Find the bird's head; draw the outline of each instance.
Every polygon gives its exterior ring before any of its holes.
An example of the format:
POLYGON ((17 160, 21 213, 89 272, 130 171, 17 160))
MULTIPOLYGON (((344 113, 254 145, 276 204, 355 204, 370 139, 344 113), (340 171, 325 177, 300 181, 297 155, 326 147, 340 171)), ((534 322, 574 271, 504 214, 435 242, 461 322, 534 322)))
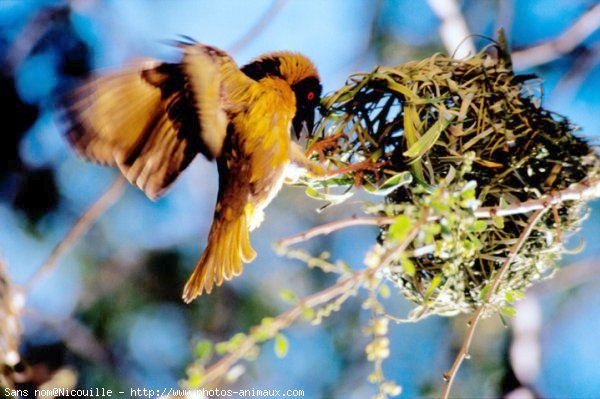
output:
POLYGON ((274 52, 263 55, 241 68, 242 72, 251 78, 258 81, 265 78, 272 77, 279 78, 286 81, 294 92, 296 97, 296 111, 292 124, 296 137, 299 138, 304 125, 311 135, 314 126, 315 110, 320 101, 322 88, 320 82, 317 70, 313 63, 306 57, 299 53, 285 52, 274 52))

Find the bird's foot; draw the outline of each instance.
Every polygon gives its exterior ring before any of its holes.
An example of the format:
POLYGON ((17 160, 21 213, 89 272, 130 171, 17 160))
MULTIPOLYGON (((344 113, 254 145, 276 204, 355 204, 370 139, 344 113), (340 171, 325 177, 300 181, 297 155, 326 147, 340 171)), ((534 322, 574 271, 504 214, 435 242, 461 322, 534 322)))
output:
POLYGON ((325 151, 329 148, 337 147, 339 140, 347 136, 343 133, 339 133, 337 134, 323 139, 312 144, 305 152, 305 156, 309 157, 312 153, 316 152, 319 157, 319 161, 324 164, 326 159, 325 156, 325 151))

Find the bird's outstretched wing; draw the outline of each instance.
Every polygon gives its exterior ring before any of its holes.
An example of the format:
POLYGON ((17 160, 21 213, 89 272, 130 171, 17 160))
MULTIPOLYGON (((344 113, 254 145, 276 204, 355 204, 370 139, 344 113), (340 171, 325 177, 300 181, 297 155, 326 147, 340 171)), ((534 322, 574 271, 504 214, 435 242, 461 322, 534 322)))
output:
POLYGON ((210 160, 220 155, 227 132, 229 92, 236 89, 233 84, 251 84, 228 55, 220 50, 197 43, 180 43, 184 55, 181 63, 164 63, 154 62, 124 71, 95 78, 68 95, 64 102, 65 114, 69 122, 68 137, 74 148, 84 157, 104 164, 117 165, 129 181, 139 187, 152 199, 159 197, 189 164, 198 153, 202 153, 210 160))

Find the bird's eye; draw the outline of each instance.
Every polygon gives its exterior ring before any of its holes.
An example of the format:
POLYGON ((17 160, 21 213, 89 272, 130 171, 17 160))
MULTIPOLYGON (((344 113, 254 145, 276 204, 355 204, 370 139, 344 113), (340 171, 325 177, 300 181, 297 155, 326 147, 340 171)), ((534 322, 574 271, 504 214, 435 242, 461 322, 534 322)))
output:
POLYGON ((307 95, 307 100, 311 101, 313 100, 315 96, 314 92, 310 91, 307 95))

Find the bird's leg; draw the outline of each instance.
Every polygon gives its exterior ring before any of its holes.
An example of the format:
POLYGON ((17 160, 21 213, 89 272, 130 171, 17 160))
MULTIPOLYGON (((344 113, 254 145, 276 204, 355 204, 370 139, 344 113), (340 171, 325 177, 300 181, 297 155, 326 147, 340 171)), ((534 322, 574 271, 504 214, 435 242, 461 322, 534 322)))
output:
POLYGON ((378 170, 389 163, 387 161, 379 162, 374 162, 369 159, 363 161, 353 164, 348 165, 343 167, 327 171, 327 176, 333 176, 346 174, 352 172, 362 172, 368 170, 374 172, 378 170))
POLYGON ((320 165, 310 160, 303 152, 299 145, 292 141, 290 144, 289 156, 291 164, 301 169, 303 173, 298 173, 290 172, 286 173, 286 183, 294 183, 302 174, 312 179, 319 179, 326 178, 327 174, 326 170, 320 165))
POLYGON ((346 136, 343 132, 337 134, 333 136, 327 137, 321 140, 314 143, 306 150, 305 155, 310 156, 313 152, 317 152, 319 159, 321 163, 325 163, 325 156, 324 151, 328 148, 337 147, 339 139, 343 138, 346 136))

